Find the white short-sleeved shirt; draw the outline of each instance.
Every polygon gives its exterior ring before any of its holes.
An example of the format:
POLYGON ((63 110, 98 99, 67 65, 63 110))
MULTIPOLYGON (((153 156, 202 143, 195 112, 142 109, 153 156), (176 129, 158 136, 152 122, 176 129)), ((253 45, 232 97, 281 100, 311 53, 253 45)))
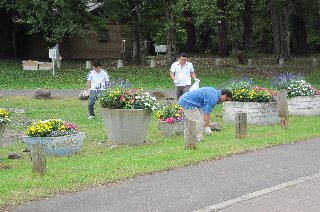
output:
POLYGON ((182 67, 179 63, 179 61, 177 61, 173 63, 170 69, 171 72, 175 73, 175 79, 179 82, 175 85, 180 86, 191 85, 191 78, 190 74, 195 71, 194 70, 192 63, 187 61, 185 65, 183 66, 182 67))
POLYGON ((110 81, 109 80, 109 77, 107 73, 104 69, 101 69, 101 71, 99 73, 94 70, 90 71, 87 76, 87 80, 90 81, 91 81, 91 85, 90 90, 105 90, 106 86, 106 82, 110 81))

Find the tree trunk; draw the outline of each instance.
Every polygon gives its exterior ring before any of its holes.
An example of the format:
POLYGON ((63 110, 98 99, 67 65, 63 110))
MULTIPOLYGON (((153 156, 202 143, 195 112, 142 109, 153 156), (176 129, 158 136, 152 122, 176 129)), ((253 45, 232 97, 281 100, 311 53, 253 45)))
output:
POLYGON ((306 55, 308 54, 307 37, 306 26, 304 18, 300 16, 297 14, 293 14, 291 19, 292 27, 292 41, 293 53, 297 55, 306 55))
POLYGON ((288 4, 284 1, 278 2, 275 0, 270 0, 270 6, 272 21, 272 28, 274 39, 274 46, 276 57, 276 61, 277 61, 281 58, 285 59, 290 57, 289 35, 288 10, 288 4))
POLYGON ((167 65, 170 66, 176 59, 176 53, 177 55, 176 48, 176 20, 174 7, 175 3, 171 0, 167 0, 167 7, 166 16, 168 21, 167 26, 167 46, 166 51, 167 61, 167 65))
POLYGON ((185 21, 186 19, 184 26, 185 29, 187 34, 186 49, 185 51, 188 52, 199 52, 197 51, 196 40, 197 42, 196 33, 196 28, 194 25, 193 21, 192 12, 190 11, 184 11, 185 21))
POLYGON ((249 51, 251 47, 252 41, 253 28, 252 15, 252 1, 250 0, 245 0, 244 6, 243 19, 244 28, 243 31, 243 46, 245 51, 249 51))
POLYGON ((133 3, 134 10, 133 11, 134 16, 133 21, 133 32, 134 36, 133 49, 133 62, 137 65, 141 65, 143 61, 143 50, 142 46, 143 42, 141 30, 141 10, 139 6, 140 5, 140 1, 138 0, 134 0, 133 3))
POLYGON ((12 21, 12 16, 4 10, 1 9, 0 12, 0 24, 1 28, 0 39, 0 57, 10 57, 15 56, 14 53, 15 52, 14 49, 14 29, 12 21))
POLYGON ((224 17, 225 5, 225 0, 218 0, 217 3, 217 5, 221 12, 221 19, 218 23, 218 55, 222 57, 224 56, 228 56, 229 55, 227 43, 227 26, 226 21, 224 17))

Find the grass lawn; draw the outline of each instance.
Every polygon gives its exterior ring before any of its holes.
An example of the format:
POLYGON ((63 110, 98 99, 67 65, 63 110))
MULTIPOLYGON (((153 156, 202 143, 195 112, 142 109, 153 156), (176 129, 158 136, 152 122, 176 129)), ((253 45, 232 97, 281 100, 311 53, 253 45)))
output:
MULTIPOLYGON (((320 136, 319 127, 320 117, 309 117, 289 116, 289 129, 284 130, 279 126, 248 126, 248 136, 244 139, 236 139, 234 125, 225 124, 223 130, 205 138, 205 142, 199 142, 197 150, 185 150, 183 136, 166 137, 161 135, 157 127, 156 118, 152 118, 146 139, 147 143, 140 146, 120 146, 115 148, 108 142, 102 121, 98 118, 94 120, 87 120, 87 102, 71 98, 57 98, 46 100, 37 100, 26 97, 2 97, 0 101, 0 108, 19 108, 24 109, 24 114, 12 113, 13 124, 9 128, 19 131, 24 131, 24 126, 14 124, 23 118, 34 120, 49 118, 53 116, 70 121, 78 125, 81 131, 87 133, 83 148, 80 153, 67 157, 47 157, 47 172, 44 176, 34 175, 31 170, 30 153, 22 152, 25 146, 20 139, 13 145, 0 148, 0 157, 3 161, 0 165, 0 209, 6 206, 21 204, 31 200, 52 196, 58 193, 70 192, 104 184, 120 181, 139 175, 172 169, 197 163, 201 161, 216 159, 258 149, 299 141, 310 138, 320 136), (16 152, 22 155, 22 160, 10 160, 5 157, 11 152, 16 152)), ((0 67, 1 89, 13 88, 17 89, 42 87, 51 88, 83 88, 85 75, 87 71, 74 60, 64 66, 73 68, 64 69, 54 76, 38 72, 22 72, 17 61, 5 61, 0 67)), ((153 69, 134 67, 128 67, 122 69, 110 68, 110 76, 116 78, 126 78, 145 88, 173 88, 166 68, 153 69)), ((259 82, 264 83, 258 85, 270 85, 272 75, 261 73, 250 73, 253 71, 244 71, 240 74, 231 68, 221 70, 204 66, 199 69, 198 75, 204 85, 217 85, 231 76, 248 74, 259 82)), ((319 69, 308 68, 306 77, 319 88, 320 78, 319 69)), ((221 118, 216 118, 216 114, 222 114, 222 106, 218 105, 214 109, 212 116, 212 121, 222 122, 221 118)), ((99 118, 99 109, 97 105, 96 111, 99 118)))

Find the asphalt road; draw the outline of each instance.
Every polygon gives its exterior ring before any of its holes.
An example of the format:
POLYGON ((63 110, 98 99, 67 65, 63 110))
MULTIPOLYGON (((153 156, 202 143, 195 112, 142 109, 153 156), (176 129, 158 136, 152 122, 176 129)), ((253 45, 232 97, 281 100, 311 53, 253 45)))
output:
POLYGON ((175 170, 138 177, 116 184, 101 186, 76 193, 63 195, 30 203, 22 206, 8 209, 10 211, 21 211, 25 212, 44 211, 113 211, 125 212, 158 211, 196 211, 201 212, 218 210, 225 211, 316 211, 320 210, 320 137, 305 141, 241 154, 218 160, 201 163, 197 165, 180 168, 175 170))

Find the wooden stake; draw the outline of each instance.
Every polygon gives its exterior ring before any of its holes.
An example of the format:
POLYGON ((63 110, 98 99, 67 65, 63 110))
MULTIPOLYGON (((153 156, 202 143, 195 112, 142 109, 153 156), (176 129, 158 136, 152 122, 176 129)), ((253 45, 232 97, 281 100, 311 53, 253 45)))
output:
POLYGON ((277 109, 279 114, 281 125, 282 128, 287 129, 288 127, 288 113, 289 115, 288 108, 287 94, 286 90, 282 89, 278 92, 277 97, 277 109))
POLYGON ((186 123, 185 128, 185 132, 184 136, 185 140, 185 148, 188 149, 196 149, 197 145, 197 140, 196 125, 196 121, 187 120, 186 123))
POLYGON ((45 145, 38 142, 36 142, 36 143, 32 145, 31 151, 32 165, 32 172, 35 173, 42 174, 46 173, 46 160, 45 145))
POLYGON ((236 132, 236 138, 243 138, 247 136, 247 113, 236 113, 235 116, 236 132))

